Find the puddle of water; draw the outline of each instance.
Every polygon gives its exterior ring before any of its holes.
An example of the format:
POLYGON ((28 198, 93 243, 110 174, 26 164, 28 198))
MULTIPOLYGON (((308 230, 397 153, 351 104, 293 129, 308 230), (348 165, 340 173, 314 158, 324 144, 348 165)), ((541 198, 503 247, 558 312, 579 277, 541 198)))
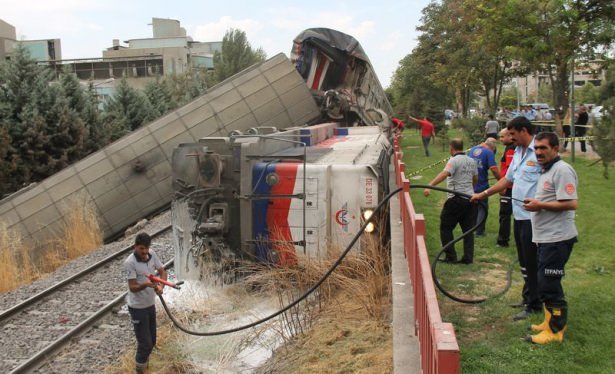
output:
MULTIPOLYGON (((173 312, 185 322, 190 330, 211 332, 233 328, 247 324, 270 315, 280 309, 277 296, 254 293, 248 293, 242 284, 226 285, 222 287, 209 285, 196 281, 186 281, 181 290, 166 289, 165 300, 173 312)), ((270 358, 273 351, 281 345, 292 334, 281 317, 277 317, 267 322, 246 330, 224 335, 206 337, 186 335, 181 348, 202 371, 221 373, 252 372, 270 358)))

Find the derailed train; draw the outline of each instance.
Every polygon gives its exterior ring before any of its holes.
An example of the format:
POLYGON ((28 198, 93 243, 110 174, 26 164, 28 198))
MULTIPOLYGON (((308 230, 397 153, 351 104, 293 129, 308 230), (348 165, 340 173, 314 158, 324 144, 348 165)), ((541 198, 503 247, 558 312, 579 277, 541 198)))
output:
MULTIPOLYGON (((294 41, 290 57, 321 108, 321 116, 305 126, 278 131, 272 127, 255 127, 245 133, 235 132, 226 137, 201 138, 197 143, 182 144, 174 150, 172 159, 174 196, 172 208, 176 254, 176 270, 181 278, 193 278, 200 275, 205 263, 232 264, 239 260, 284 264, 297 263, 299 254, 316 257, 323 256, 330 244, 345 247, 388 190, 388 168, 390 161, 391 107, 364 51, 355 39, 338 31, 323 28, 305 30, 294 41)), ((373 234, 383 230, 385 222, 379 221, 365 230, 373 234)), ((355 248, 359 251, 363 242, 357 242, 355 248)))

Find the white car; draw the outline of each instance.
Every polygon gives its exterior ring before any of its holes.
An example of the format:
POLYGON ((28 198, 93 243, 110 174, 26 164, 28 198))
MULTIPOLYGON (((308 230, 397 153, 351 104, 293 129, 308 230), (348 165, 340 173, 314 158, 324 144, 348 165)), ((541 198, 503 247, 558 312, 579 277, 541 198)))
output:
POLYGON ((603 116, 608 114, 604 106, 600 105, 601 106, 597 106, 593 107, 590 114, 592 115, 595 120, 600 120, 603 116))

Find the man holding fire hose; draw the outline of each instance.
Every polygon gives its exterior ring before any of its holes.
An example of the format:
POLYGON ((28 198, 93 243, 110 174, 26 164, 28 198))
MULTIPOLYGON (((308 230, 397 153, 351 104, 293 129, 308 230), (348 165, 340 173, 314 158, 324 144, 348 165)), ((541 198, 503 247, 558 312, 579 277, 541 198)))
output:
POLYGON ((151 237, 146 233, 141 232, 136 236, 133 253, 124 261, 124 273, 128 283, 129 291, 127 295, 127 302, 137 341, 136 362, 136 374, 147 372, 149 356, 156 344, 156 321, 155 296, 162 294, 164 285, 159 282, 154 283, 149 277, 157 271, 161 279, 166 281, 167 273, 162 263, 154 251, 150 249, 151 237))

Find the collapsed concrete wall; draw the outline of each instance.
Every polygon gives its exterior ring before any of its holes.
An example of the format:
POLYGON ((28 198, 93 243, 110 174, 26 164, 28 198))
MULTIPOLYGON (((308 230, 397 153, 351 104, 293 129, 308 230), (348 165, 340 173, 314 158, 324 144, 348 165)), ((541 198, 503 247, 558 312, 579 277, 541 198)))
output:
POLYGON ((106 147, 37 184, 24 189, 0 201, 0 220, 10 229, 18 230, 25 237, 40 242, 50 239, 62 229, 65 216, 74 198, 90 199, 94 202, 105 238, 117 234, 138 220, 166 206, 171 201, 171 158, 173 148, 181 143, 197 141, 200 137, 215 136, 227 136, 233 130, 243 130, 259 126, 272 126, 283 128, 305 124, 319 115, 319 111, 307 86, 290 61, 281 53, 262 63, 247 69, 211 88, 205 95, 120 139, 106 147))

